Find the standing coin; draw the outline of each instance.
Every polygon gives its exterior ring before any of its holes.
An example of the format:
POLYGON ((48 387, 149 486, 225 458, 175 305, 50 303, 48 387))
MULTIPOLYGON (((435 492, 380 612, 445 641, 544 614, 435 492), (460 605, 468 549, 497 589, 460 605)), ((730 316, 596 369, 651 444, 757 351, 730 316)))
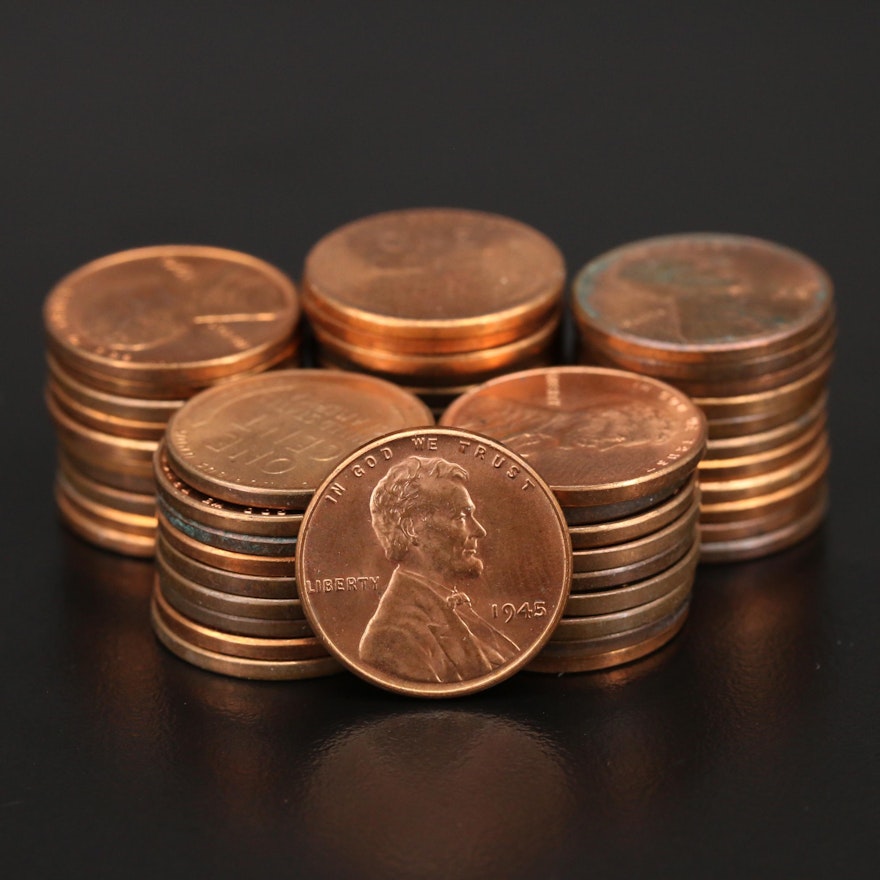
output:
POLYGON ((549 638, 565 606, 571 574, 571 551, 564 517, 551 491, 528 463, 495 441, 457 429, 422 429, 399 432, 377 439, 346 458, 319 488, 305 515, 297 551, 297 580, 305 614, 332 654, 361 677, 387 689, 411 695, 442 697, 471 693, 501 681, 526 664, 549 638))

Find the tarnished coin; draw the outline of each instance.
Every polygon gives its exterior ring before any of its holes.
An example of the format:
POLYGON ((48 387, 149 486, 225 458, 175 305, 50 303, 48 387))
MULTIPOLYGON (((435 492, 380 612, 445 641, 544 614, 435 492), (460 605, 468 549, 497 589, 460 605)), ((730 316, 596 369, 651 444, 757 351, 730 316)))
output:
POLYGON ((294 284, 276 268, 252 256, 213 247, 168 245, 125 251, 89 263, 62 279, 45 300, 44 315, 49 345, 58 360, 84 372, 150 384, 153 388, 206 380, 212 381, 263 363, 287 344, 300 315, 294 284))
POLYGON ((453 425, 492 436, 529 461, 553 489, 560 502, 567 507, 605 505, 645 498, 666 490, 669 494, 686 480, 705 451, 706 419, 687 397, 665 383, 621 371, 592 367, 556 367, 522 372, 492 380, 455 401, 441 418, 442 425, 453 425))
POLYGON ((319 489, 305 514, 297 554, 297 579, 304 610, 317 635, 347 667, 370 682, 400 693, 433 697, 452 696, 474 692, 505 679, 528 662, 550 636, 564 607, 571 574, 571 551, 564 517, 550 489, 525 460, 491 439, 458 429, 426 428, 394 433, 369 443, 342 461, 319 489))
POLYGON ((502 345, 533 331, 561 301, 565 278, 564 260, 558 249, 544 236, 525 224, 500 216, 469 210, 428 208, 389 212, 361 219, 335 230, 316 244, 306 258, 302 283, 304 307, 319 328, 323 318, 351 327, 357 334, 424 342, 421 352, 464 352, 502 345))
POLYGON ((598 257, 584 268, 574 281, 574 310, 578 321, 615 348, 643 357, 682 362, 735 361, 765 356, 789 348, 813 334, 830 312, 832 304, 832 283, 824 271, 806 256, 779 245, 749 237, 713 233, 665 236, 629 244, 598 257))
POLYGON ((189 401, 170 421, 166 438, 166 452, 171 469, 184 481, 205 494, 238 504, 303 510, 319 484, 340 460, 365 442, 390 431, 432 424, 433 416, 420 400, 390 383, 359 374, 317 370, 284 370, 252 377, 207 390, 189 401))

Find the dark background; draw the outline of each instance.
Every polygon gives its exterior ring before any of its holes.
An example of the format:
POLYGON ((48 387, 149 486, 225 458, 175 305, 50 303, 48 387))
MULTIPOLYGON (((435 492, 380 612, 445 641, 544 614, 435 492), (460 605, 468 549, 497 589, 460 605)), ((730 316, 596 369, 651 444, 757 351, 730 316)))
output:
POLYGON ((5 3, 0 36, 0 167, 2 296, 3 603, 0 627, 0 871, 14 877, 299 876, 394 877, 875 876, 880 824, 880 677, 877 394, 880 8, 876 3, 148 3, 5 3), (532 224, 560 244, 572 272, 606 248, 647 235, 706 229, 754 234, 800 249, 825 265, 837 284, 840 330, 832 393, 832 508, 824 528, 799 547, 760 562, 700 569, 689 625, 668 650, 643 663, 605 674, 552 677, 524 674, 473 698, 430 704, 387 695, 348 675, 313 682, 265 684, 224 679, 188 666, 157 647, 146 620, 149 565, 96 551, 64 532, 52 507, 54 437, 43 403, 42 299, 58 277, 94 257, 133 246, 170 242, 206 243, 253 252, 297 276, 307 248, 336 225, 381 209, 447 204, 499 212, 532 224))

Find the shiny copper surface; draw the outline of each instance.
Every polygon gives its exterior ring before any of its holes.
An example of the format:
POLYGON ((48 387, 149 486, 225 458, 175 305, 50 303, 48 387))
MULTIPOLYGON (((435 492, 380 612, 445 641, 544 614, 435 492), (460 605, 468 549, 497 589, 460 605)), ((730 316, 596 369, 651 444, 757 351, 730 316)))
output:
POLYGON ((63 494, 69 502, 85 515, 97 522, 102 522, 131 534, 144 536, 150 538, 155 538, 157 523, 155 515, 144 515, 121 511, 96 501, 80 493, 74 484, 68 479, 64 473, 59 471, 56 476, 56 494, 63 494))
POLYGON ((58 472, 83 496, 97 503, 120 512, 155 518, 156 506, 155 495, 125 491, 95 480, 81 470, 64 454, 63 450, 59 450, 58 461, 58 472))

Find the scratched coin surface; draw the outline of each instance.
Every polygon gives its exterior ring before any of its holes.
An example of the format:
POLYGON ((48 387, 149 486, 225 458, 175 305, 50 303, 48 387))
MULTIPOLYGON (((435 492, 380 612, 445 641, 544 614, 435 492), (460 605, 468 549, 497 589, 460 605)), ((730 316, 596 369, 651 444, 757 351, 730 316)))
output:
POLYGON ((571 550, 564 517, 549 487, 523 458, 490 439, 457 429, 425 428, 393 433, 365 445, 342 462, 319 489, 305 514, 296 556, 298 590, 307 619, 331 652, 351 670, 372 683, 397 692, 428 697, 445 697, 475 692, 505 679, 528 662, 549 638, 567 600, 571 571, 571 550))
POLYGON ((217 379, 265 362, 273 353, 286 347, 299 318, 298 296, 292 282, 276 268, 252 256, 220 248, 166 245, 120 252, 89 263, 63 278, 48 296, 43 310, 49 345, 58 360, 88 374, 118 377, 124 382, 146 382, 155 385, 217 379))
POLYGON ((684 394, 657 380, 605 368, 577 367, 552 367, 521 372, 492 380, 456 400, 441 417, 441 425, 452 425, 492 436, 529 461, 549 484, 565 507, 604 505, 645 497, 681 485, 695 468, 705 449, 706 427, 702 413, 684 394))
POLYGON ((180 478, 198 491, 236 504, 303 510, 317 487, 340 460, 367 441, 395 430, 433 424, 433 417, 425 405, 409 393, 385 381, 360 374, 317 370, 283 370, 252 377, 209 389, 192 398, 169 422, 165 445, 169 465, 180 478))
POLYGON ((639 356, 685 361, 726 360, 761 357, 784 349, 811 335, 829 314, 832 306, 832 283, 824 271, 808 257, 780 245, 745 236, 709 233, 665 236, 628 244, 597 258, 583 269, 574 282, 574 311, 581 327, 616 349, 639 356))

